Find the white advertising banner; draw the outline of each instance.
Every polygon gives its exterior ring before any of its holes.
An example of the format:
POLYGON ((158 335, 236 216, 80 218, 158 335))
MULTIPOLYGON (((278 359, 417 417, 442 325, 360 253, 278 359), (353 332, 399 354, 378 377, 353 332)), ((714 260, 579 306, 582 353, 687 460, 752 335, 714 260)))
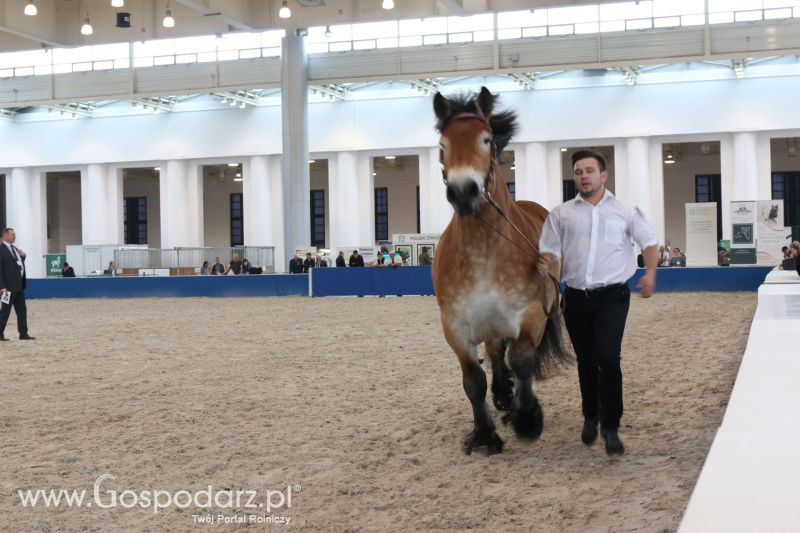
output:
POLYGON ((791 232, 791 228, 785 228, 783 224, 784 218, 784 200, 769 200, 757 201, 756 208, 756 248, 758 264, 779 265, 783 261, 782 247, 788 245, 791 232))
POLYGON ((744 264, 756 264, 755 237, 755 231, 756 211, 755 201, 735 201, 731 203, 731 223, 732 227, 731 240, 731 265, 744 264))
POLYGON ((340 251, 344 253, 345 262, 349 267, 349 260, 354 250, 357 250, 359 254, 364 257, 365 266, 372 266, 376 261, 377 255, 380 249, 380 246, 346 246, 344 247, 337 247, 332 250, 332 264, 329 266, 335 266, 335 261, 338 256, 340 251))
POLYGON ((686 266, 717 266, 717 225, 716 202, 709 203, 685 203, 686 231, 686 266))

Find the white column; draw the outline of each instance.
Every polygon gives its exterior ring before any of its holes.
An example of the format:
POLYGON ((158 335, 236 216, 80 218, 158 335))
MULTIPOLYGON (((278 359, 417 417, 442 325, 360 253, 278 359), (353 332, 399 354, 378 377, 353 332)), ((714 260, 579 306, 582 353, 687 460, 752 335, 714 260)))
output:
POLYGON ((772 166, 771 139, 769 133, 760 133, 757 137, 757 160, 758 164, 757 173, 757 194, 756 199, 761 200, 772 200, 772 166))
POLYGON ((202 169, 196 165, 191 165, 183 160, 170 160, 161 165, 160 180, 160 204, 161 248, 190 247, 202 247, 204 242, 203 228, 203 192, 202 169))
POLYGON ((44 257, 48 250, 47 244, 46 197, 46 174, 30 168, 14 168, 6 178, 6 193, 7 223, 8 227, 14 228, 17 236, 16 244, 26 252, 26 274, 28 278, 40 278, 46 276, 44 257))
POLYGON ((124 244, 123 229, 122 186, 122 174, 120 169, 116 169, 104 164, 91 164, 81 169, 81 205, 82 245, 124 244))
POLYGON ((560 149, 552 143, 533 142, 521 144, 515 152, 516 176, 516 199, 535 201, 549 210, 561 203, 562 187, 560 160, 560 149), (551 163, 551 153, 557 157, 557 171, 553 170, 551 163))
MULTIPOLYGON (((720 143, 721 181, 723 239, 731 239, 730 208, 730 201, 759 200, 759 154, 763 157, 769 157, 769 151, 760 150, 756 132, 739 132, 723 136, 720 143)), ((764 173, 764 166, 762 162, 761 167, 764 173)), ((766 189, 762 185, 760 189, 766 189)))
POLYGON ((453 215, 453 210, 446 198, 446 188, 442 180, 442 172, 439 160, 439 148, 429 148, 419 155, 420 177, 420 227, 421 233, 441 233, 448 225, 453 215))
POLYGON ((285 257, 292 257, 295 246, 306 246, 310 244, 310 182, 308 156, 308 148, 307 59, 304 36, 288 35, 282 39, 282 79, 281 84, 283 151, 283 199, 285 223, 284 227, 285 233, 284 247, 285 257))
POLYGON ((360 153, 358 157, 357 182, 357 189, 364 193, 363 201, 355 207, 355 211, 359 223, 357 233, 357 243, 370 244, 376 242, 375 235, 374 183, 374 171, 373 158, 367 154, 360 153))
POLYGON ((283 239, 283 225, 281 164, 279 156, 253 156, 243 162, 243 188, 244 230, 245 246, 269 246, 274 247, 275 255, 275 272, 282 272, 287 271, 284 262, 283 239))
POLYGON ((562 154, 560 146, 553 143, 549 143, 547 154, 547 164, 548 180, 550 180, 551 185, 548 190, 547 203, 541 204, 549 210, 564 202, 563 193, 563 180, 564 182, 562 163, 562 154))
POLYGON ((364 204, 368 205, 371 189, 360 188, 359 154, 355 152, 338 152, 328 159, 329 179, 330 233, 331 241, 330 248, 349 246, 369 245, 374 239, 363 240, 361 226, 365 225, 364 212, 364 204))
MULTIPOLYGON (((660 143, 650 143, 649 150, 650 178, 650 190, 649 209, 644 213, 650 223, 659 244, 664 244, 666 239, 665 218, 664 173, 662 146, 660 143)), ((641 209, 646 209, 643 205, 641 209)))

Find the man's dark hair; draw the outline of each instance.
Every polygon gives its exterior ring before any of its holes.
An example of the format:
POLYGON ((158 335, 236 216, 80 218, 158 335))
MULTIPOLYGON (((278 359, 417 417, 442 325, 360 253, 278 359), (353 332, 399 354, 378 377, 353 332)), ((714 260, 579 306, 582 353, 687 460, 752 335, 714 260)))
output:
POLYGON ((578 161, 589 158, 594 158, 598 163, 600 171, 602 172, 606 170, 606 162, 602 155, 598 153, 588 150, 580 150, 572 154, 571 158, 573 167, 578 161))
POLYGON ((65 262, 64 265, 64 267, 69 267, 69 263, 65 262))
POLYGON ((351 253, 356 254, 358 253, 358 250, 352 250, 354 251, 351 253))
POLYGON ((3 228, 1 233, 0 234, 3 236, 5 236, 8 232, 13 230, 13 228, 9 227, 5 227, 7 228, 3 228))

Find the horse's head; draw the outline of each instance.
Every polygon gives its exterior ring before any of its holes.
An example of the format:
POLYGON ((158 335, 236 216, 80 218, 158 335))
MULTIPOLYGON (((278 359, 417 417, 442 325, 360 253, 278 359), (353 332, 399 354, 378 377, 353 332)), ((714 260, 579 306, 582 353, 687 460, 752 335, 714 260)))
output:
POLYGON ((461 95, 448 99, 438 92, 434 98, 434 108, 437 118, 437 129, 440 134, 440 157, 443 168, 443 177, 447 187, 447 198, 459 216, 474 215, 479 211, 484 193, 491 188, 494 180, 494 173, 498 158, 516 130, 515 117, 511 112, 492 114, 496 96, 483 86, 478 95, 461 95))

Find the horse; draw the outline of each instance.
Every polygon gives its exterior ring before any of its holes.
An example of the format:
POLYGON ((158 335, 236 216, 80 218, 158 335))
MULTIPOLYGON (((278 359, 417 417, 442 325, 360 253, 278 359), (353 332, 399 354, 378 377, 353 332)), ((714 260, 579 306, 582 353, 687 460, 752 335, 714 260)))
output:
POLYGON ((537 440, 543 429, 543 412, 533 390, 533 380, 545 378, 550 370, 572 359, 563 346, 563 320, 560 313, 559 263, 554 261, 548 277, 537 272, 538 250, 536 244, 549 211, 534 202, 512 200, 497 163, 503 150, 516 131, 516 115, 510 111, 494 113, 496 96, 483 86, 480 93, 447 98, 437 92, 433 101, 440 141, 440 157, 447 198, 455 213, 440 239, 431 270, 445 339, 458 358, 462 372, 464 390, 473 410, 474 427, 464 443, 464 450, 468 455, 478 448, 486 447, 489 454, 502 453, 503 445, 486 404, 487 380, 479 358, 478 345, 483 342, 491 362, 493 402, 498 411, 507 411, 502 422, 510 422, 518 438, 529 441, 537 440))

